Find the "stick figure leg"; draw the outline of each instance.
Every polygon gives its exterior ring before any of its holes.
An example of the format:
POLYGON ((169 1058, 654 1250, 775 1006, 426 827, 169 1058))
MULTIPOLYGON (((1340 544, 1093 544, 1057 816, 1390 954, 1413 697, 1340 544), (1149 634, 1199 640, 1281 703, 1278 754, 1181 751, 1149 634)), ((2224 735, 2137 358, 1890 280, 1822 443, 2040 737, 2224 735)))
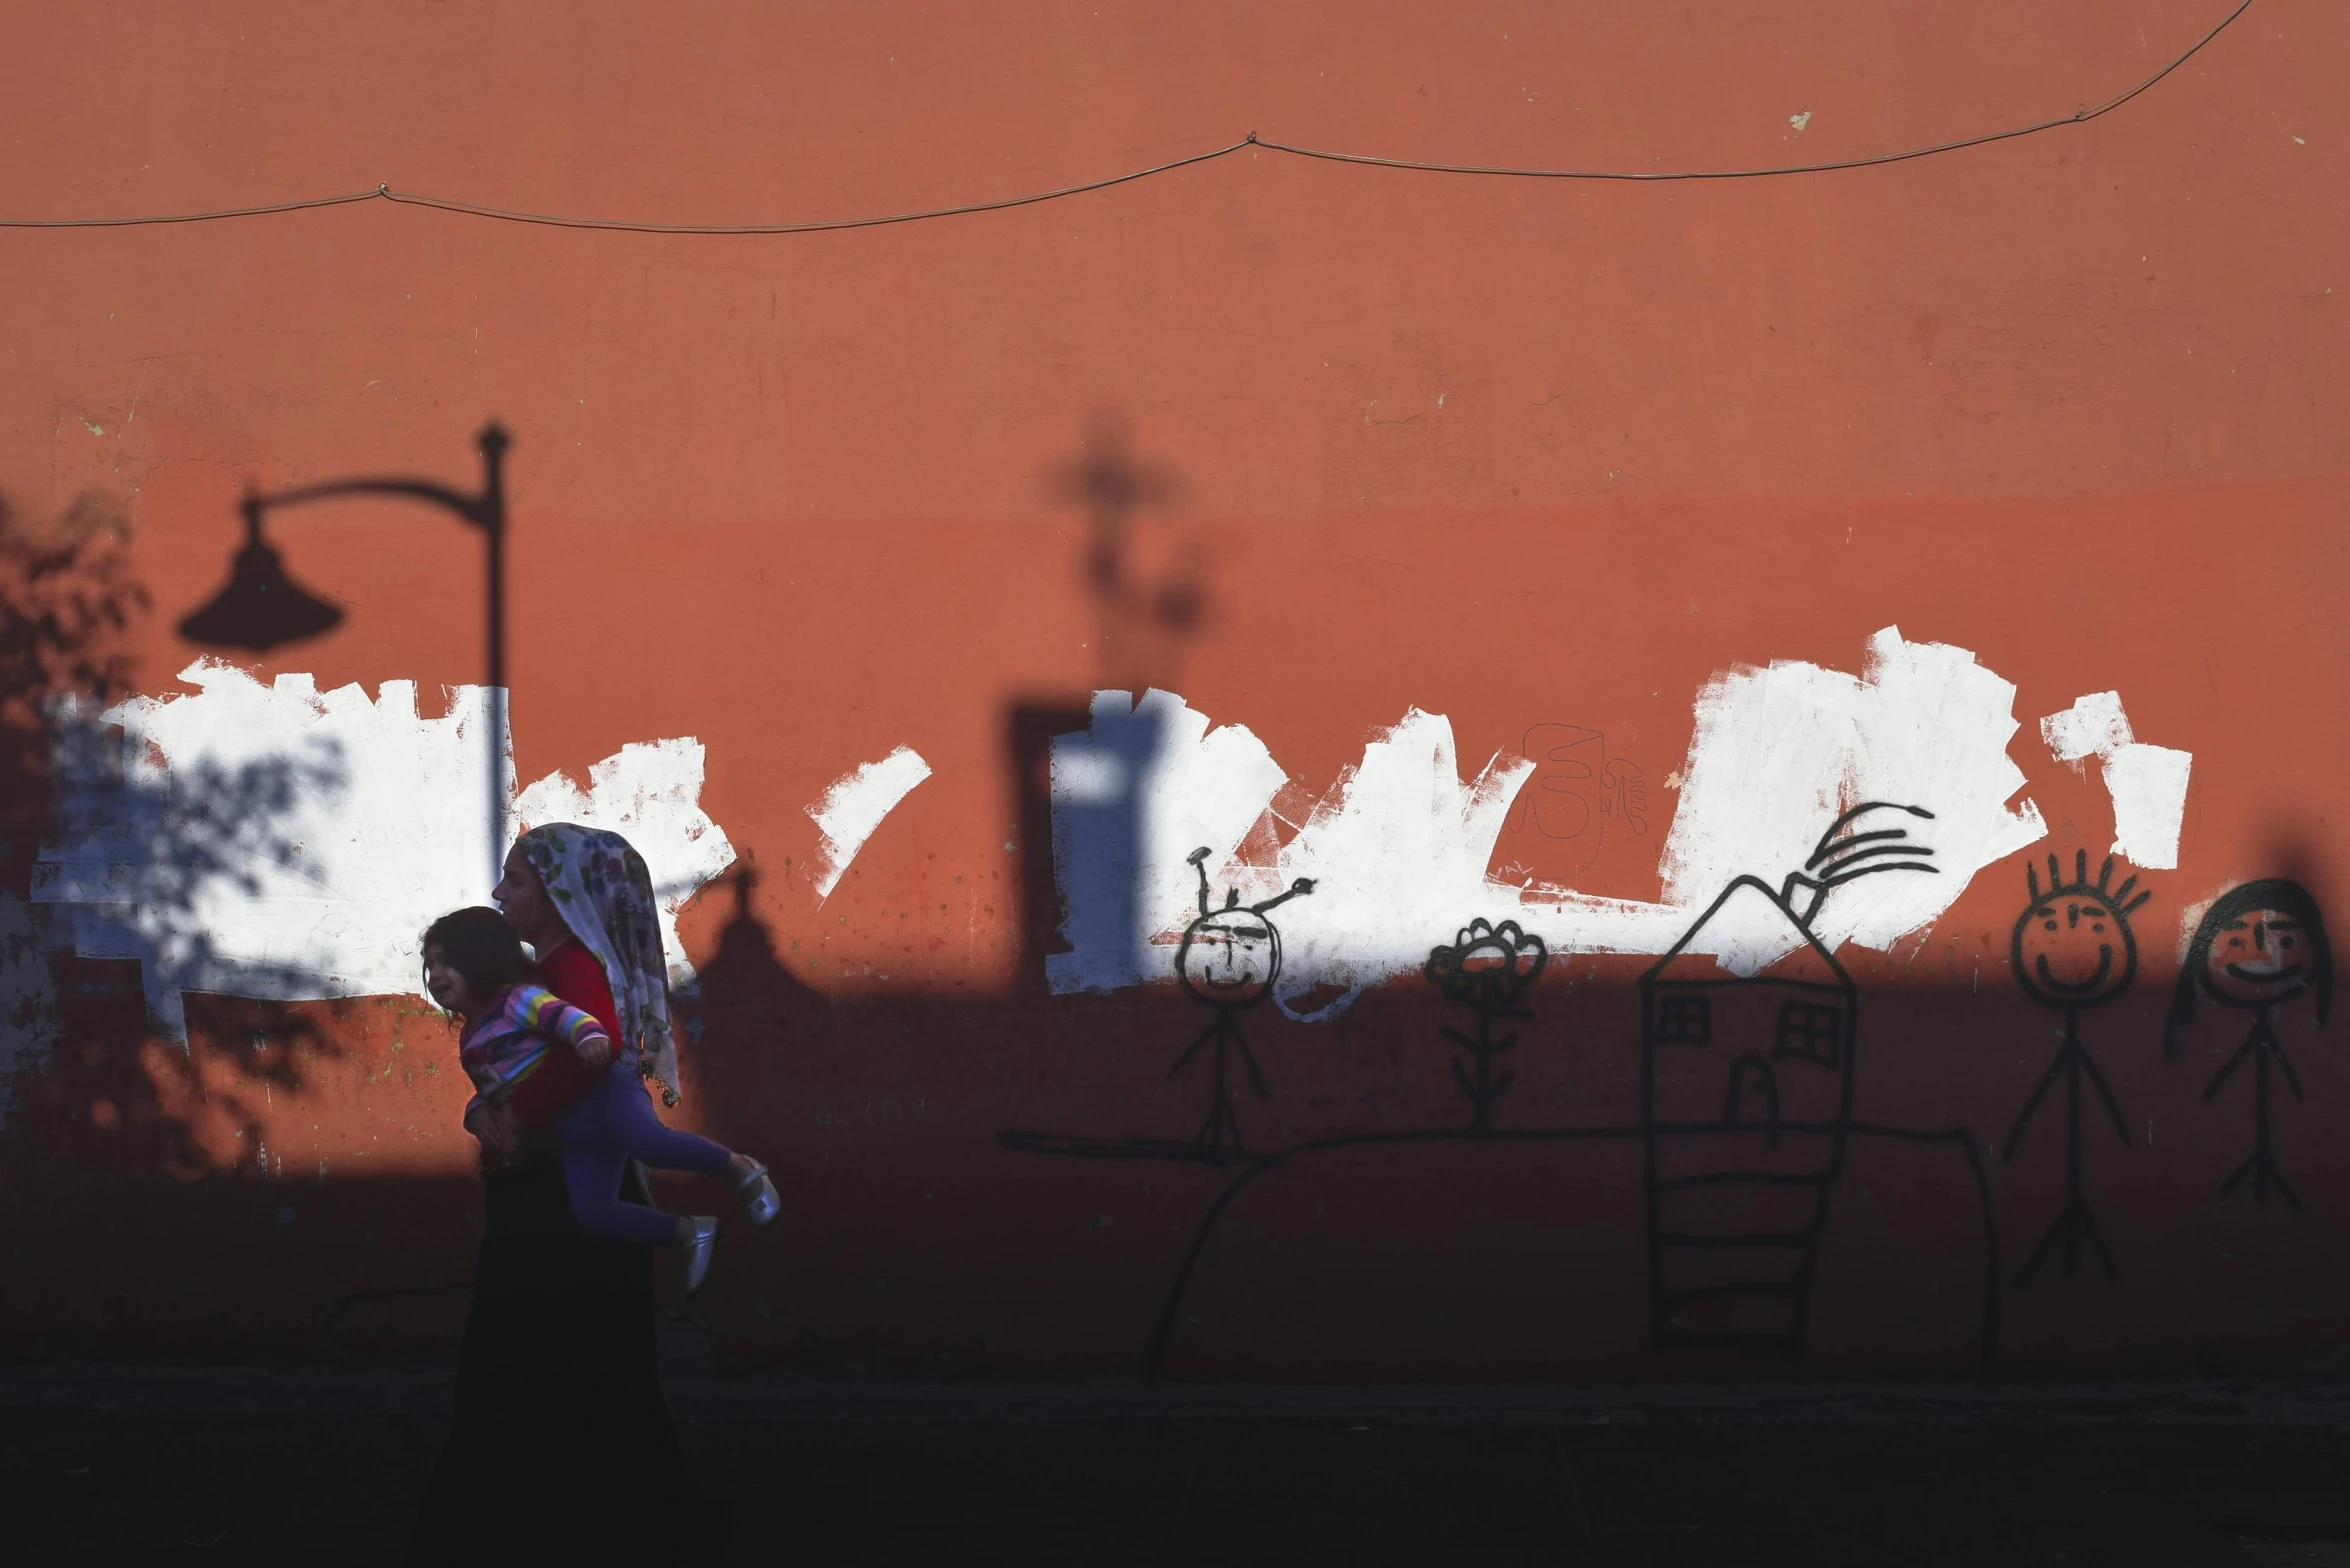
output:
MULTIPOLYGON (((2269 1118, 2268 1065, 2272 1049, 2256 1037, 2254 1043, 2263 1047, 2255 1053, 2255 1108, 2256 1136, 2254 1153, 2232 1171, 2220 1187, 2220 1196, 2228 1198, 2248 1174, 2253 1178, 2253 1195, 2256 1206, 2264 1206, 2272 1185, 2297 1211, 2303 1207, 2302 1201, 2287 1181, 2272 1151, 2269 1118)), ((2288 1083, 2299 1095, 2299 1082, 2280 1052, 2275 1053, 2287 1074, 2288 1083)))
POLYGON ((2269 1188, 2273 1185, 2296 1210, 2303 1207, 2302 1201, 2286 1180, 2269 1151, 2262 1147, 2232 1170, 2219 1189, 2222 1198, 2230 1197, 2247 1176, 2253 1177, 2253 1193, 2255 1204, 2264 1206, 2269 1188))
POLYGON ((1228 1047, 1237 1037, 1227 1014, 1220 1012, 1217 1020, 1201 1043, 1212 1038, 1215 1046, 1212 1100, 1210 1111, 1194 1141, 1202 1147, 1244 1153, 1236 1114, 1231 1106, 1227 1083, 1228 1047))
POLYGON ((2050 1252, 2061 1241, 2064 1272, 2069 1277, 2077 1272, 2081 1242, 2085 1238, 2097 1257, 2109 1282, 2118 1280, 2118 1269, 2085 1199, 2075 1196, 2068 1199, 2064 1209, 2038 1242, 2015 1277, 2015 1285, 2019 1288, 2029 1285, 2050 1252))

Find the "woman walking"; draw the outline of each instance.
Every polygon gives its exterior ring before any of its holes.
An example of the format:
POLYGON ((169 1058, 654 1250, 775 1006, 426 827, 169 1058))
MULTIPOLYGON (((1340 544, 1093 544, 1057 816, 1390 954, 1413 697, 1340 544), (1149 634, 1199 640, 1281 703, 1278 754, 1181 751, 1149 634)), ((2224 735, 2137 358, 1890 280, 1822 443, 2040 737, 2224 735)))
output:
POLYGON ((534 830, 516 845, 496 892, 507 919, 490 910, 453 911, 425 933, 427 976, 436 1000, 466 1014, 468 1071, 491 1070, 503 1055, 528 1072, 501 1095, 515 1107, 524 1137, 550 1132, 561 1148, 574 1218, 591 1235, 681 1249, 688 1295, 700 1289, 719 1229, 714 1216, 673 1216, 616 1196, 623 1167, 631 1158, 646 1167, 722 1177, 736 1190, 754 1226, 773 1223, 780 1205, 765 1165, 716 1143, 663 1125, 650 1105, 643 1077, 658 1073, 666 1098, 674 1104, 674 1055, 667 1014, 666 968, 649 875, 640 857, 616 835, 559 824, 534 830), (580 1052, 568 1063, 554 1064, 530 1029, 499 1014, 499 1003, 550 993, 620 1043, 614 1060, 580 1052), (541 957, 533 967, 516 939, 528 940, 541 957))
MULTIPOLYGON (((486 1213, 474 1287, 456 1374, 456 1421, 430 1482, 407 1552, 413 1564, 624 1559, 643 1565, 718 1563, 729 1526, 688 1477, 658 1376, 650 1244, 588 1236, 575 1218, 560 1151, 551 1138, 523 1136, 525 1120, 541 1124, 600 1085, 574 1052, 559 1050, 502 1105, 479 1106, 466 1120, 483 1149, 486 1213), (611 1507, 614 1460, 634 1493, 663 1500, 659 1507, 611 1507)), ((558 998, 596 1018, 631 1064, 601 1068, 642 1098, 639 1065, 674 1098, 676 1075, 658 923, 644 861, 619 835, 568 825, 536 828, 515 843, 495 897, 519 935, 537 950, 542 984, 558 998)), ((640 1171, 624 1162, 616 1170, 612 1202, 650 1205, 640 1171)))

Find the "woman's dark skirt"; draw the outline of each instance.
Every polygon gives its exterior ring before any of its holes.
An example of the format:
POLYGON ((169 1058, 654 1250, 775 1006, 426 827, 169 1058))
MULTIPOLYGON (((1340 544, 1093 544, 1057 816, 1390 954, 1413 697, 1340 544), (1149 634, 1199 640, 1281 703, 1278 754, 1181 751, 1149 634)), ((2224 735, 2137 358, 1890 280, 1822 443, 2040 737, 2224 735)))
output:
MULTIPOLYGON (((713 1539, 712 1509, 688 1477, 669 1408, 659 1386, 651 1248, 588 1238, 574 1224, 558 1158, 541 1156, 486 1179, 485 1233, 455 1378, 455 1424, 435 1468, 407 1549, 411 1564, 627 1560, 633 1565, 700 1564, 723 1560, 713 1539)), ((648 1201, 633 1165, 623 1189, 635 1201, 648 1201)))

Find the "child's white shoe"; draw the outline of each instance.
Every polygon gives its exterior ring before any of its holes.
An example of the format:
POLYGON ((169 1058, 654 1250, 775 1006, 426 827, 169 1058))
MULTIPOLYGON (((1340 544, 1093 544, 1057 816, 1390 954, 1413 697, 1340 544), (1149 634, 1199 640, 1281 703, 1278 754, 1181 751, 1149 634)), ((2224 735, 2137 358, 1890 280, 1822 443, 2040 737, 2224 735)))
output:
POLYGON ((780 1211, 779 1196, 770 1178, 768 1167, 753 1160, 750 1172, 736 1187, 744 1203, 747 1216, 754 1226, 764 1227, 774 1222, 780 1211))
POLYGON ((689 1296, 699 1291, 706 1277, 712 1258, 719 1228, 717 1218, 709 1216, 691 1216, 692 1235, 685 1249, 685 1291, 689 1296))

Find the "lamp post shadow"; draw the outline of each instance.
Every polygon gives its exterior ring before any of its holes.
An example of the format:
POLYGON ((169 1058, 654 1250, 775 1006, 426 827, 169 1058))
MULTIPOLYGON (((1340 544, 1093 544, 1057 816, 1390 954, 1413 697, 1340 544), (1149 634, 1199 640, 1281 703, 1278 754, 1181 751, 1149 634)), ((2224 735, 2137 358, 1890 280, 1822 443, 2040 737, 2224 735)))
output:
POLYGON ((230 580, 219 593, 179 622, 180 635, 198 644, 262 652, 324 634, 342 622, 342 611, 303 590, 286 574, 281 556, 263 537, 263 518, 268 511, 351 496, 404 497, 436 506, 482 532, 485 545, 485 615, 489 842, 493 883, 501 872, 505 845, 506 804, 511 782, 506 770, 507 702, 505 663, 505 544, 507 513, 503 461, 512 441, 509 433, 493 419, 475 437, 483 466, 480 491, 469 494, 432 480, 397 475, 326 481, 272 493, 249 493, 241 503, 247 538, 233 559, 230 580))

